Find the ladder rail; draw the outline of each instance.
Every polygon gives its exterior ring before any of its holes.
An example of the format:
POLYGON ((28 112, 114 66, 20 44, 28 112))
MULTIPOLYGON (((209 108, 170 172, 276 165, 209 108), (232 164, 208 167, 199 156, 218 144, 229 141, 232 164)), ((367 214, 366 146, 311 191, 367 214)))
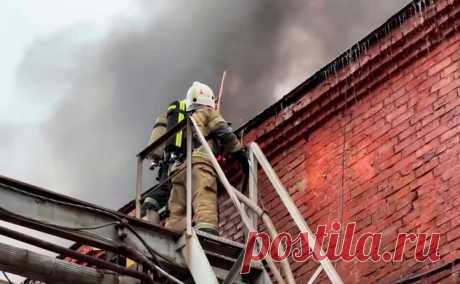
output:
MULTIPOLYGON (((311 230, 308 226, 305 220, 295 204, 292 200, 288 192, 281 182, 279 178, 256 142, 251 142, 249 146, 251 152, 253 152, 261 167, 263 169, 281 200, 284 205, 297 226, 302 233, 307 233, 309 247, 314 251, 314 244, 316 244, 316 239, 311 230)), ((333 284, 343 284, 342 280, 328 258, 324 258, 319 262, 333 284)), ((320 247, 320 255, 325 255, 324 251, 320 247)))
POLYGON ((182 253, 184 257, 191 274, 196 283, 202 283, 219 284, 217 277, 202 247, 194 230, 191 230, 191 235, 184 234, 179 242, 179 246, 178 248, 182 253))
POLYGON ((189 138, 192 137, 192 128, 190 120, 187 120, 186 132, 187 138, 186 143, 186 232, 187 236, 192 237, 192 139, 189 138))
POLYGON ((322 272, 323 268, 320 264, 313 274, 309 280, 307 284, 313 284, 316 280, 320 274, 322 272))
POLYGON ((184 243, 182 246, 181 251, 186 261, 193 278, 196 283, 204 283, 217 284, 219 283, 212 267, 202 247, 192 226, 192 138, 192 126, 190 120, 187 120, 186 131, 187 138, 186 145, 186 232, 184 236, 184 243))

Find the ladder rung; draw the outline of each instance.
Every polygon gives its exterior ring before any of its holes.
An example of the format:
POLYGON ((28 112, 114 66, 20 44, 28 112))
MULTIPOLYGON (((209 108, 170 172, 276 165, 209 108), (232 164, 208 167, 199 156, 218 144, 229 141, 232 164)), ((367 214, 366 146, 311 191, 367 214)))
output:
POLYGON ((198 237, 203 248, 208 251, 212 251, 218 254, 225 255, 232 258, 236 259, 244 248, 243 244, 232 241, 221 237, 206 233, 202 232, 197 232, 198 237))

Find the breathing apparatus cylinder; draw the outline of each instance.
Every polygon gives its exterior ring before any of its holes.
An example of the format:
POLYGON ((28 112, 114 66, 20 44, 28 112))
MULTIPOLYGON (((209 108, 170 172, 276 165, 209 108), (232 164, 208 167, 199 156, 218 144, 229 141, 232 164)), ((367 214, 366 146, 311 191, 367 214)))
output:
MULTIPOLYGON (((149 141, 149 145, 150 145, 156 141, 167 132, 167 118, 163 116, 160 116, 156 118, 150 137, 149 141)), ((166 143, 164 143, 158 147, 151 152, 149 156, 150 159, 154 162, 158 162, 163 159, 163 155, 166 145, 166 143)))

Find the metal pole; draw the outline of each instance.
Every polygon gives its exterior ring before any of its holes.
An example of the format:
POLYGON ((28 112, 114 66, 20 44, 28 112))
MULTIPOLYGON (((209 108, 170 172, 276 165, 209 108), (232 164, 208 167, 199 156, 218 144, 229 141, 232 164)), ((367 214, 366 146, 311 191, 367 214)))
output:
POLYGON ((187 121, 186 136, 187 146, 186 169, 186 212, 187 224, 186 233, 188 237, 192 236, 192 179, 192 128, 191 123, 189 118, 187 121))
POLYGON ((142 193, 142 182, 143 162, 143 158, 139 157, 137 159, 137 169, 136 188, 136 203, 135 214, 136 218, 140 218, 141 216, 141 204, 140 204, 142 193))
MULTIPOLYGON (((249 172, 249 181, 248 191, 249 199, 256 204, 258 204, 257 178, 257 161, 254 156, 254 154, 250 149, 249 154, 250 169, 249 172)), ((250 216, 253 225, 256 230, 258 229, 258 217, 256 213, 254 212, 250 212, 249 216, 250 216)))
POLYGON ((29 250, 19 248, 5 244, 0 243, 0 270, 24 276, 34 280, 42 281, 48 283, 71 283, 94 284, 99 284, 140 283, 136 279, 128 277, 121 281, 121 277, 117 274, 85 266, 70 263, 50 256, 46 256, 29 250))
POLYGON ((131 276, 152 283, 152 281, 146 274, 114 264, 92 256, 82 254, 67 248, 36 238, 0 226, 0 234, 32 245, 37 247, 57 253, 66 256, 94 265, 98 267, 108 269, 122 274, 131 276))
MULTIPOLYGON (((299 229, 303 233, 307 233, 308 239, 308 244, 312 250, 316 243, 316 239, 296 205, 295 205, 286 189, 281 182, 265 156, 260 148, 257 144, 253 142, 249 145, 254 154, 276 191, 282 202, 287 209, 290 215, 299 229)), ((333 284, 341 284, 344 282, 342 280, 328 258, 323 258, 320 262, 324 270, 333 284)), ((321 247, 320 252, 321 255, 326 255, 321 247)))

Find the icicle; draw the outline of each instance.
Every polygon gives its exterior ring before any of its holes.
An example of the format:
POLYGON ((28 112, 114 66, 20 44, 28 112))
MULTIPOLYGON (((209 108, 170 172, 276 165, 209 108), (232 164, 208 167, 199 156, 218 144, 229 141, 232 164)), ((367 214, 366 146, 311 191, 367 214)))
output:
POLYGON ((419 12, 421 13, 423 9, 422 8, 422 4, 425 2, 423 1, 424 0, 420 1, 417 3, 419 12))
POLYGON ((369 45, 369 41, 367 39, 364 45, 364 50, 365 54, 367 54, 369 45))

